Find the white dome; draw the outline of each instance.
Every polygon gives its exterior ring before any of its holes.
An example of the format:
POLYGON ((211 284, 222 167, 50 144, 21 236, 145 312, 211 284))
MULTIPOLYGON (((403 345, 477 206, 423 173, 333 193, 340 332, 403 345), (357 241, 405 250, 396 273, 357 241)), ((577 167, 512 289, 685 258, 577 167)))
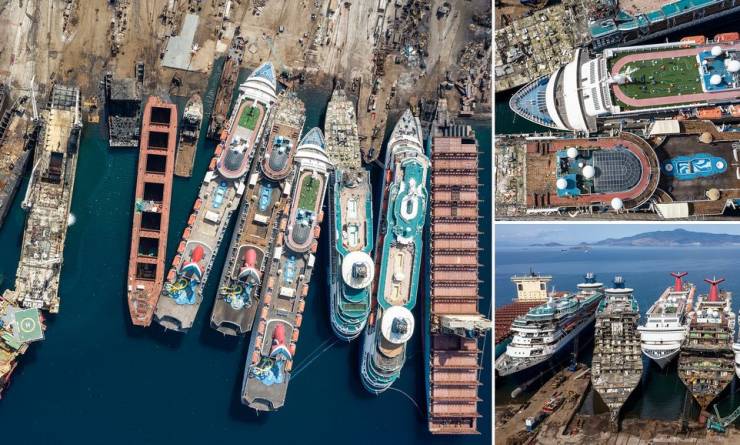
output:
POLYGON ((346 255, 342 260, 342 278, 347 285, 354 289, 362 289, 368 287, 371 283, 374 277, 374 264, 371 257, 367 253, 360 251, 353 251, 346 255), (363 272, 362 274, 356 272, 363 272))
POLYGON ((386 340, 393 344, 402 344, 407 342, 412 336, 414 328, 414 318, 411 312, 403 306, 391 306, 382 314, 381 327, 381 333, 386 340))
POLYGON ((730 72, 734 73, 740 71, 740 62, 739 60, 731 59, 733 60, 728 60, 727 64, 727 70, 730 72))
POLYGON ((721 55, 723 51, 722 52, 722 48, 718 45, 714 46, 713 46, 711 50, 711 54, 716 57, 721 55))
POLYGON ((718 85, 722 82, 722 78, 721 76, 717 74, 713 74, 710 78, 710 84, 713 85, 718 85))
POLYGON ((611 207, 615 210, 619 210, 623 208, 623 202, 620 198, 616 197, 611 200, 611 207))
POLYGON ((590 179, 594 177, 595 175, 595 171, 594 167, 590 165, 586 165, 582 170, 582 174, 586 179, 590 179))
POLYGON ((556 186, 559 190, 563 190, 567 188, 567 180, 564 178, 558 178, 556 182, 556 186))
POLYGON ((571 159, 575 159, 578 155, 578 151, 576 147, 570 147, 566 149, 567 157, 571 159))

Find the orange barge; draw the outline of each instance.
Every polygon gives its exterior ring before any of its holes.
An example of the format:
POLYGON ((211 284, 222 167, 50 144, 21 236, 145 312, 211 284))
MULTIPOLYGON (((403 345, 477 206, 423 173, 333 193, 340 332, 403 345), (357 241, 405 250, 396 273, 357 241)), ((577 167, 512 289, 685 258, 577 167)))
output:
POLYGON ((491 322, 479 313, 479 284, 478 173, 478 149, 470 127, 454 125, 444 128, 442 133, 434 137, 430 153, 431 169, 429 240, 427 244, 427 296, 425 303, 425 340, 428 429, 433 434, 478 434, 477 428, 480 376, 483 352, 479 346, 479 341, 491 327, 491 322))
POLYGON ((146 104, 143 117, 138 165, 128 278, 128 303, 131 320, 134 325, 146 327, 150 325, 164 281, 164 264, 166 253, 172 183, 177 142, 178 116, 176 105, 157 97, 150 97, 146 104))

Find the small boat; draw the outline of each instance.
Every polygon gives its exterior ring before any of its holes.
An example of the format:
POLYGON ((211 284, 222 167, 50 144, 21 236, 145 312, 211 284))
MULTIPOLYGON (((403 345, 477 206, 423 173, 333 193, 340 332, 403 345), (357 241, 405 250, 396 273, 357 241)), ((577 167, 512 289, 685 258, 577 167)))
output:
POLYGON ((178 148, 176 157, 174 175, 181 177, 191 177, 192 173, 197 145, 199 138, 203 113, 203 106, 201 97, 196 93, 189 98, 183 114, 178 148))

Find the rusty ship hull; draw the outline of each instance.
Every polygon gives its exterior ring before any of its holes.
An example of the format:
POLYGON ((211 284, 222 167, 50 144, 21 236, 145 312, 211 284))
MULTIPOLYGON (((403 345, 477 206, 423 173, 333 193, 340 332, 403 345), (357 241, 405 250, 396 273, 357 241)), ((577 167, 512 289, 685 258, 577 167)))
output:
POLYGON ((27 135, 31 134, 33 127, 30 117, 25 112, 25 103, 28 98, 24 96, 17 99, 2 115, 0 119, 0 227, 2 227, 9 210, 19 187, 31 153, 31 144, 26 140, 27 135))
POLYGON ((136 190, 128 273, 127 296, 130 316, 133 324, 139 326, 150 326, 163 285, 169 218, 178 124, 176 105, 157 97, 150 97, 146 104, 143 118, 137 174, 136 190))
POLYGON ((293 169, 293 159, 298 141, 305 121, 305 104, 292 93, 283 93, 278 98, 278 104, 275 110, 268 142, 264 152, 260 153, 261 163, 255 162, 247 184, 230 245, 225 267, 222 272, 219 288, 211 317, 211 327, 227 335, 242 335, 251 330, 257 308, 262 287, 262 281, 274 252, 274 241, 278 231, 278 223, 282 215, 288 211, 291 201, 291 183, 289 176, 293 169))
POLYGON ((216 96, 207 133, 208 138, 214 140, 220 140, 222 132, 228 121, 228 114, 234 89, 235 89, 243 56, 245 43, 243 37, 235 36, 232 41, 225 60, 222 72, 220 77, 218 90, 216 96))
POLYGON ((180 136, 176 154, 174 174, 179 177, 191 177, 199 138, 203 114, 203 106, 201 97, 197 94, 193 94, 189 99, 185 108, 182 119, 182 127, 180 131, 180 136))

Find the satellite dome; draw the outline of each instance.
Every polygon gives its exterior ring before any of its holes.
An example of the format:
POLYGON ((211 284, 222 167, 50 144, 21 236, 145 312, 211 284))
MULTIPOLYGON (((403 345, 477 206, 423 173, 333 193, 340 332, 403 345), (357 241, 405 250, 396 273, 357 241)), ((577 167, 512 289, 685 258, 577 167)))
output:
POLYGON ((558 180, 557 178, 556 185, 557 189, 562 190, 566 189, 568 184, 567 185, 567 180, 564 178, 559 178, 558 180))
POLYGON ((717 74, 713 74, 710 78, 710 84, 713 85, 718 85, 722 82, 722 78, 721 76, 717 74))
POLYGON ((716 57, 721 55, 723 51, 721 47, 718 45, 712 47, 711 52, 712 56, 716 57))
POLYGON ((570 147, 566 150, 567 156, 567 157, 571 159, 575 159, 578 155, 578 151, 576 147, 570 147))
POLYGON ((590 179, 594 177, 595 175, 595 171, 594 167, 590 165, 586 165, 582 170, 582 174, 586 179, 590 179))
POLYGON ((402 344, 407 342, 412 336, 414 328, 414 318, 411 312, 403 306, 392 306, 385 311, 382 317, 381 324, 381 333, 386 340, 393 344, 402 344))
POLYGON ((613 209, 618 211, 619 210, 623 208, 623 203, 622 199, 616 197, 611 200, 611 206, 613 209))
POLYGON ((740 61, 738 60, 733 59, 728 61, 726 65, 729 72, 734 73, 740 71, 740 61))

